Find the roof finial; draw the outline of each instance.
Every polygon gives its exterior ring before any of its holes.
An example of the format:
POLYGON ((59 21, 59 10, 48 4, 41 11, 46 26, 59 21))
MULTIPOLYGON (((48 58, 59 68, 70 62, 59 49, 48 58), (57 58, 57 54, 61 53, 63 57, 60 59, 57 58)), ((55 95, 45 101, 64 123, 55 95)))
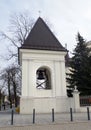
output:
POLYGON ((39 12, 39 17, 41 17, 41 11, 39 9, 38 14, 39 12))
POLYGON ((67 43, 65 43, 65 47, 67 50, 67 43))

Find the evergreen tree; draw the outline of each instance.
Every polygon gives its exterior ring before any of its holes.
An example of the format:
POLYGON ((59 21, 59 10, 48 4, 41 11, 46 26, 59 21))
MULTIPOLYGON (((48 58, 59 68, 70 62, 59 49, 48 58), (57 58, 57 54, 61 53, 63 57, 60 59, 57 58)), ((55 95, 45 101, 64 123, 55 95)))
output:
POLYGON ((74 88, 74 86, 77 86, 78 91, 79 89, 80 94, 85 95, 91 95, 91 57, 90 52, 91 54, 91 49, 87 47, 87 45, 85 41, 82 36, 78 33, 77 38, 77 43, 78 41, 76 48, 74 49, 73 56, 70 61, 70 73, 68 74, 67 75, 68 88, 74 88))

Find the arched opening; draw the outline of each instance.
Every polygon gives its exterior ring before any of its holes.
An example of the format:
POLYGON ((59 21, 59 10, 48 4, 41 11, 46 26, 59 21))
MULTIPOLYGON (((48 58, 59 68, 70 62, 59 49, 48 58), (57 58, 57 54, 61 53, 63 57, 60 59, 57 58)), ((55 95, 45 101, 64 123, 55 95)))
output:
POLYGON ((51 89, 51 75, 49 69, 46 67, 40 67, 36 72, 36 88, 43 89, 51 89))

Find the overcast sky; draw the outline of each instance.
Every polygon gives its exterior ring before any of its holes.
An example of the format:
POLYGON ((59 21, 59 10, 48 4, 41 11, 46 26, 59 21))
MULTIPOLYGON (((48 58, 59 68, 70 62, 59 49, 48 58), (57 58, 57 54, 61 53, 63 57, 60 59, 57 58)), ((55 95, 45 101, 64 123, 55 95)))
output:
MULTIPOLYGON (((72 51, 75 46, 76 42, 76 38, 77 32, 81 32, 80 33, 83 37, 85 39, 88 41, 91 40, 91 0, 0 0, 0 30, 4 30, 8 27, 9 23, 10 15, 13 13, 23 12, 26 10, 30 11, 30 15, 36 19, 39 17, 39 13, 37 12, 41 11, 41 12, 40 16, 44 19, 47 18, 50 22, 52 25, 52 29, 56 36, 63 46, 65 46, 65 43, 67 43, 67 47, 69 51, 72 51)), ((0 50, 2 49, 3 52, 4 43, 0 42, 0 44, 3 44, 3 45, 0 45, 0 50)))

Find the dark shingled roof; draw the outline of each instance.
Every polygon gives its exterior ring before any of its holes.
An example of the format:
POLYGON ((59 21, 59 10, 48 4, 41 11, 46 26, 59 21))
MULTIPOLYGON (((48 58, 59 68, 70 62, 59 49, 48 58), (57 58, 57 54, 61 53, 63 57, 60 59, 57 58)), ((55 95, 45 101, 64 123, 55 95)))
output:
POLYGON ((42 19, 42 18, 39 17, 31 31, 25 41, 21 48, 24 49, 31 49, 42 50, 46 50, 61 51, 66 51, 66 50, 60 43, 53 34, 50 30, 48 26, 46 24, 42 19))

